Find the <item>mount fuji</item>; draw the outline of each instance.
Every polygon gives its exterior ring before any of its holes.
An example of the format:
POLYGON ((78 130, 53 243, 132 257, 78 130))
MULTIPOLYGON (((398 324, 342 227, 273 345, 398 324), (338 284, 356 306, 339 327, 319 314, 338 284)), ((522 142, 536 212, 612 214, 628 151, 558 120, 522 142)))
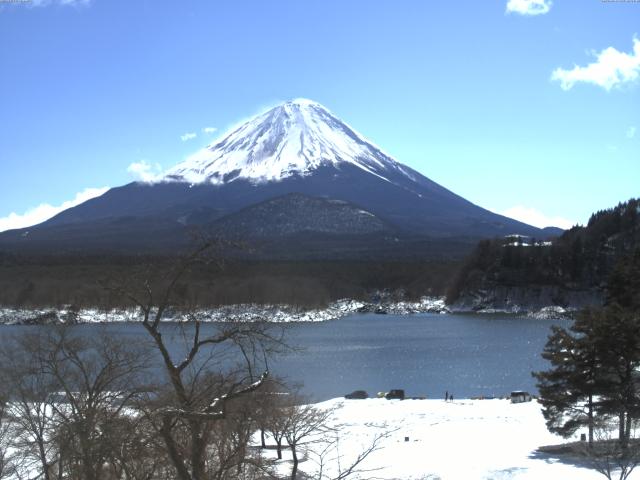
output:
POLYGON ((465 250, 479 239, 517 233, 542 238, 559 233, 559 229, 540 229, 494 213, 475 205, 392 158, 319 104, 309 100, 297 99, 280 105, 248 121, 151 182, 135 182, 111 189, 101 196, 69 209, 37 226, 0 233, 0 248, 60 252, 116 251, 129 252, 172 251, 187 245, 190 230, 197 229, 208 233, 239 238, 258 246, 257 251, 267 256, 305 258, 383 256, 388 257, 427 256, 445 251, 465 250))
POLYGON ((163 179, 167 181, 179 181, 193 183, 225 184, 238 179, 244 179, 256 184, 282 180, 294 176, 308 176, 321 167, 333 167, 339 170, 344 166, 353 166, 389 182, 388 176, 399 174, 414 182, 416 175, 384 153, 333 115, 320 104, 304 99, 298 99, 286 103, 250 120, 219 141, 190 159, 169 170, 163 179))

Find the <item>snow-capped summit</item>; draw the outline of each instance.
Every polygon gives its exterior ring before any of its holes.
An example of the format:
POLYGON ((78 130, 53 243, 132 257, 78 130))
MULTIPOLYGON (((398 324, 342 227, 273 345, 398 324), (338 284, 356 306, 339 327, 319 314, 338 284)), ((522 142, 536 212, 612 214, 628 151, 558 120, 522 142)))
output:
POLYGON ((209 182, 215 184, 228 183, 240 178, 255 183, 278 181, 294 175, 305 176, 320 167, 330 165, 337 166, 345 162, 386 180, 390 171, 413 178, 409 171, 336 117, 327 109, 318 103, 305 99, 295 99, 275 107, 248 121, 181 163, 167 171, 162 180, 195 183, 209 182))
POLYGON ((477 238, 501 236, 512 233, 544 238, 548 235, 542 230, 490 212, 466 200, 414 170, 397 162, 317 103, 299 98, 277 106, 239 126, 209 146, 166 172, 158 182, 135 182, 111 189, 101 196, 64 211, 39 226, 30 227, 28 236, 21 230, 0 234, 0 248, 84 249, 147 252, 149 248, 162 251, 185 247, 194 229, 223 236, 235 234, 244 240, 260 243, 264 257, 315 259, 320 258, 418 258, 444 254, 458 255, 471 248, 477 238))

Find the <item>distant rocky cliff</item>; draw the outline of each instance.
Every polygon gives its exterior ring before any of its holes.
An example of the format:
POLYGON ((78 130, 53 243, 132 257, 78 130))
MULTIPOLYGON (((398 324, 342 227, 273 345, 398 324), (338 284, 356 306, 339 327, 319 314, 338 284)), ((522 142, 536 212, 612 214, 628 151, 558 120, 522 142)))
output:
POLYGON ((551 242, 541 241, 530 237, 514 236, 481 241, 463 265, 447 295, 447 303, 455 310, 526 312, 536 311, 545 307, 556 306, 568 309, 576 309, 589 305, 598 305, 605 301, 607 294, 606 287, 610 274, 618 264, 640 247, 640 200, 632 199, 613 208, 593 214, 586 226, 573 228, 551 242))
POLYGON ((467 290, 451 305, 452 309, 458 311, 526 313, 531 312, 537 312, 550 306, 561 307, 566 310, 573 310, 592 305, 601 305, 604 300, 603 290, 595 288, 588 290, 576 290, 558 285, 511 286, 494 284, 467 290))

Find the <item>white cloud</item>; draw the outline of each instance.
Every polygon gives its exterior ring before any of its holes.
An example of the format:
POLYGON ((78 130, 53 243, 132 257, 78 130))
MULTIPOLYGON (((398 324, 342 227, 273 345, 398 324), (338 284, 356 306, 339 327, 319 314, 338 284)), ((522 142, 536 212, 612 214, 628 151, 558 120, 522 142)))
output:
POLYGON ((197 134, 194 132, 188 132, 180 136, 181 140, 184 142, 193 139, 197 137, 197 134))
POLYGON ((523 15, 539 15, 548 13, 552 5, 552 0, 509 0, 506 7, 506 13, 515 13, 523 15))
POLYGON ((636 128, 635 126, 631 126, 627 129, 626 133, 626 137, 629 139, 635 138, 634 137, 636 133, 636 128))
POLYGON ((550 226, 559 227, 564 229, 568 229, 575 225, 577 222, 558 216, 548 216, 536 209, 520 205, 516 205, 503 211, 495 212, 500 214, 537 227, 542 228, 550 226))
POLYGON ((162 167, 157 163, 152 165, 145 160, 141 160, 140 162, 135 162, 130 164, 127 168, 127 172, 131 174, 135 178, 143 182, 153 182, 159 180, 161 177, 162 167))
POLYGON ((218 130, 216 127, 204 127, 202 130, 204 134, 210 135, 214 133, 218 130))
POLYGON ((552 72, 551 79, 559 81, 562 90, 569 90, 578 82, 592 83, 603 88, 608 91, 623 84, 636 81, 640 76, 640 39, 633 37, 633 53, 621 52, 610 46, 599 53, 590 52, 596 57, 596 61, 583 67, 575 65, 573 69, 569 70, 558 68, 552 72))
POLYGON ((43 7, 52 5, 69 6, 88 6, 92 0, 29 0, 28 3, 30 6, 39 7, 43 7))
POLYGON ((38 224, 45 221, 63 211, 78 205, 92 198, 97 197, 105 193, 110 187, 102 187, 100 188, 87 188, 75 195, 74 199, 64 202, 60 205, 56 206, 44 203, 34 208, 29 209, 23 214, 18 214, 14 212, 5 217, 0 218, 0 232, 7 230, 14 229, 23 228, 38 224))

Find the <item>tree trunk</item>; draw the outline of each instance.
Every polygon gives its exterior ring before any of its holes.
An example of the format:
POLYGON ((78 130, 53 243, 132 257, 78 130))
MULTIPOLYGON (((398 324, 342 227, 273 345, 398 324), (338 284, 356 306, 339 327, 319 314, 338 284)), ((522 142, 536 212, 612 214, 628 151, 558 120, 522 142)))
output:
POLYGON ((298 459, 295 445, 291 445, 291 449, 293 461, 292 471, 290 480, 296 480, 299 460, 298 459))
POLYGON ((171 422, 169 417, 163 418, 163 423, 160 432, 168 451, 171 462, 176 470, 178 480, 192 480, 192 478, 179 451, 178 447, 171 433, 171 422))
POLYGON ((91 444, 88 433, 86 433, 86 426, 82 425, 82 430, 79 434, 80 440, 80 451, 82 462, 82 469, 84 477, 83 480, 98 480, 98 474, 97 470, 98 466, 93 464, 91 444))
POLYGON ((264 429, 261 428, 260 433, 261 431, 261 445, 262 449, 264 449, 266 448, 265 433, 264 429))
POLYGON ((593 396, 589 393, 588 402, 588 446, 591 450, 593 444, 594 428, 593 404, 593 396))
POLYGON ((58 458, 58 467, 57 478, 58 480, 62 480, 64 477, 63 458, 64 460, 63 454, 64 453, 60 452, 58 458))
POLYGON ((282 458, 282 441, 281 439, 277 439, 276 441, 277 449, 277 457, 280 461, 282 458))
POLYGON ((204 480, 205 476, 206 466, 205 456, 206 452, 206 445, 201 436, 201 424, 199 421, 189 420, 189 428, 191 435, 192 446, 191 444, 192 452, 191 458, 192 474, 194 480, 204 480))
POLYGON ((626 439, 625 428, 626 424, 625 419, 625 413, 626 412, 622 411, 619 414, 619 442, 621 443, 622 447, 626 447, 626 439))
POLYGON ((45 445, 44 444, 44 440, 38 438, 38 446, 40 461, 42 466, 43 472, 43 478, 46 480, 50 480, 49 466, 47 462, 45 445))

